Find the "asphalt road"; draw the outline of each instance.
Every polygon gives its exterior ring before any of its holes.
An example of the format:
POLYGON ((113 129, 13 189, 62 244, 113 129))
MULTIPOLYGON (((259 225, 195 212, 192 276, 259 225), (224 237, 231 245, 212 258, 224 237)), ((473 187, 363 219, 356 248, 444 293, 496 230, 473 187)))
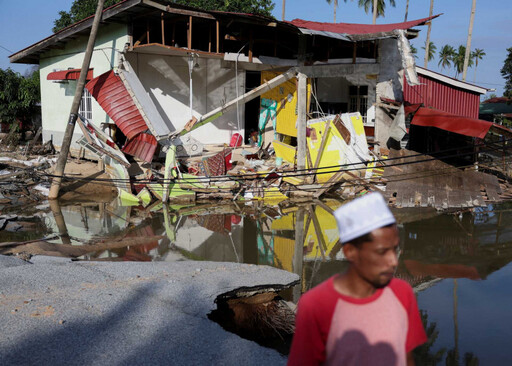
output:
POLYGON ((274 365, 283 365, 287 360, 276 351, 265 348, 226 331, 207 318, 207 314, 216 308, 214 301, 218 295, 243 287, 250 288, 265 285, 283 286, 298 280, 296 275, 270 267, 229 263, 201 262, 73 262, 69 260, 37 256, 28 263, 13 257, 0 256, 0 365, 274 365))

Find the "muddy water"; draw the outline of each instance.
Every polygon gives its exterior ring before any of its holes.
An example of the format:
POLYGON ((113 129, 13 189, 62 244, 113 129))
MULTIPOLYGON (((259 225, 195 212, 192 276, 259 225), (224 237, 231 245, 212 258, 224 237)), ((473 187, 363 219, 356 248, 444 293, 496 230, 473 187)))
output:
MULTIPOLYGON (((301 285, 282 295, 295 303, 302 293, 347 267, 338 240, 336 224, 330 212, 342 204, 334 200, 323 204, 313 203, 300 206, 277 207, 223 205, 183 206, 159 206, 143 210, 111 204, 85 204, 77 206, 48 207, 47 214, 42 216, 46 234, 60 233, 62 238, 51 241, 58 248, 78 248, 85 242, 102 240, 92 252, 73 254, 83 260, 148 261, 202 260, 239 262, 273 266, 299 274, 302 279, 301 285), (128 246, 110 243, 129 242, 134 238, 147 238, 146 243, 128 246)), ((427 326, 430 342, 419 350, 421 364, 473 365, 477 359, 481 365, 512 364, 512 349, 509 344, 512 337, 512 263, 512 203, 455 214, 438 214, 429 210, 394 211, 400 222, 401 247, 399 267, 396 275, 410 283, 417 293, 419 306, 427 326)), ((23 245, 16 250, 23 251, 23 245)))

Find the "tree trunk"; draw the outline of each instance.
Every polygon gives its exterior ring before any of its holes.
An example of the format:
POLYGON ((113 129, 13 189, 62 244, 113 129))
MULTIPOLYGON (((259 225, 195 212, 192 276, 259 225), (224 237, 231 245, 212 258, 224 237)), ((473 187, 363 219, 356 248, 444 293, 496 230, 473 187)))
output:
POLYGON ((286 0, 283 0, 282 3, 282 21, 286 20, 285 19, 285 10, 286 0))
POLYGON ((335 0, 334 3, 334 23, 336 23, 336 15, 338 3, 337 0, 335 0))
POLYGON ((405 15, 404 22, 407 22, 408 14, 409 0, 407 0, 406 3, 405 15))
MULTIPOLYGON (((424 67, 427 68, 428 66, 428 60, 430 41, 430 36, 431 32, 432 20, 430 20, 428 26, 427 37, 425 47, 424 67)), ((429 17, 432 17, 433 13, 433 10, 434 0, 431 0, 430 8, 429 17)))
POLYGON ((373 24, 376 24, 378 3, 378 0, 373 0, 373 24))
POLYGON ((472 0, 472 8, 471 12, 470 23, 468 33, 464 63, 462 81, 466 81, 467 70, 468 68, 471 49, 472 32, 473 28, 475 12, 476 4, 476 0, 472 0))

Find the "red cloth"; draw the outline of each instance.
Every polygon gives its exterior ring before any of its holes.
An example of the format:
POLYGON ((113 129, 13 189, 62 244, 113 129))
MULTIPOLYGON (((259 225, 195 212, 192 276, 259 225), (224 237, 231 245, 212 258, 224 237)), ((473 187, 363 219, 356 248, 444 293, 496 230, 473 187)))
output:
POLYGON ((320 364, 333 365, 406 365, 406 354, 427 340, 419 313, 416 300, 411 287, 404 281, 394 278, 386 288, 377 290, 372 296, 364 299, 357 299, 339 294, 334 288, 333 277, 304 294, 299 301, 296 319, 296 329, 287 365, 316 365, 320 364))

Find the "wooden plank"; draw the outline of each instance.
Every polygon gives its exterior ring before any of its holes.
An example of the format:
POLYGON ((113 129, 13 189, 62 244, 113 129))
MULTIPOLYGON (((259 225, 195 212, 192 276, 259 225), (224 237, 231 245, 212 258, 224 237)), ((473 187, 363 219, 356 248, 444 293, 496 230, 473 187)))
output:
POLYGON ((192 48, 192 16, 190 16, 189 19, 188 25, 187 42, 187 47, 190 51, 192 48))
POLYGON ((202 12, 189 10, 181 9, 174 8, 168 5, 163 5, 154 1, 148 0, 142 0, 143 4, 153 7, 166 12, 175 14, 191 16, 208 19, 216 19, 215 17, 208 13, 204 13, 202 12))

